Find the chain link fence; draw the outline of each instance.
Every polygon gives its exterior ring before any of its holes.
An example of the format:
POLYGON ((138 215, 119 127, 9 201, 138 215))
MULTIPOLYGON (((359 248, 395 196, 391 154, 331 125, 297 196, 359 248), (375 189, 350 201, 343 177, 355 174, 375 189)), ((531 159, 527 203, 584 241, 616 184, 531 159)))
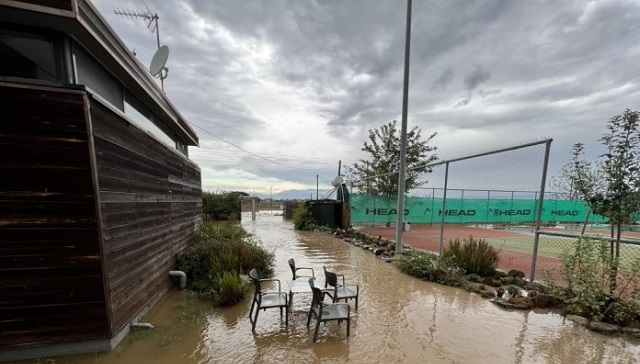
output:
MULTIPOLYGON (((499 251, 500 260, 498 267, 503 270, 519 269, 532 278, 532 260, 536 237, 535 231, 543 224, 555 224, 558 219, 557 212, 553 214, 542 209, 543 197, 548 197, 544 190, 549 150, 551 143, 550 139, 430 164, 431 172, 424 175, 426 186, 412 190, 405 200, 404 220, 410 223, 409 231, 405 231, 401 237, 404 245, 441 254, 451 240, 460 239, 484 239, 499 251)), ((371 235, 378 235, 395 240, 395 227, 397 219, 397 196, 374 196, 367 193, 367 180, 351 197, 351 222, 361 230, 371 235)))
MULTIPOLYGON (((402 235, 404 245, 441 254, 450 242, 456 239, 483 239, 499 251, 498 268, 505 271, 516 269, 524 272, 531 281, 543 279, 542 271, 548 270, 552 277, 557 276, 562 265, 561 255, 569 250, 580 234, 607 238, 609 226, 605 217, 592 214, 585 202, 569 199, 570 193, 545 192, 547 164, 551 140, 542 141, 431 164, 431 173, 426 174, 425 186, 412 190, 405 200, 404 221, 409 222, 402 235)), ((359 185, 351 196, 351 222, 360 230, 371 235, 383 237, 396 240, 397 196, 377 196, 367 193, 369 184, 381 176, 374 176, 359 185)), ((621 250, 621 264, 627 264, 640 257, 640 225, 628 225, 623 236, 621 250)))

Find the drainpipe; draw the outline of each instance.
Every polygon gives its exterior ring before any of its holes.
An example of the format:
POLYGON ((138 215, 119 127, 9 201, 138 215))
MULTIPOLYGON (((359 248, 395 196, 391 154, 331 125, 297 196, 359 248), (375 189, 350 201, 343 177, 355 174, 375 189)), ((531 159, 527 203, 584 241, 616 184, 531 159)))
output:
POLYGON ((136 322, 132 322, 130 325, 131 328, 139 328, 152 329, 155 327, 150 323, 144 323, 136 322))
POLYGON ((186 273, 182 271, 169 271, 169 273, 170 277, 179 279, 179 285, 180 289, 184 289, 186 288, 187 278, 186 273))

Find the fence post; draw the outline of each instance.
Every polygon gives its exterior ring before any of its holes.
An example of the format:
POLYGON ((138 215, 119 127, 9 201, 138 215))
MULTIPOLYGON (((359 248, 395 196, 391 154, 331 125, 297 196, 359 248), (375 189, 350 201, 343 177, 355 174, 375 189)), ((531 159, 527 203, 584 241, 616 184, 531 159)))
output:
POLYGON ((546 181, 549 158, 550 149, 552 138, 545 143, 545 154, 544 158, 540 189, 540 197, 538 201, 538 206, 536 216, 534 242, 532 257, 530 277, 530 282, 534 283, 535 277, 535 271, 536 267, 538 250, 539 240, 539 234, 541 222, 545 190, 546 181))
POLYGON ((442 256, 443 252, 444 227, 446 217, 446 204, 447 190, 448 180, 449 162, 446 162, 445 167, 445 172, 444 185, 442 205, 441 212, 441 225, 440 230, 439 251, 439 255, 442 256))

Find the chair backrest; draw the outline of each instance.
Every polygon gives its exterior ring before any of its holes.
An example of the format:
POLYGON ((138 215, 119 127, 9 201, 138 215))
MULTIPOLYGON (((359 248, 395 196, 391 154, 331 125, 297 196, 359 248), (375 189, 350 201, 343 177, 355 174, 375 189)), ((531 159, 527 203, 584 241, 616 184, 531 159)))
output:
POLYGON ((309 284, 312 290, 313 295, 312 302, 312 306, 316 306, 321 304, 323 300, 322 297, 322 291, 317 287, 315 287, 314 280, 313 278, 309 278, 309 284))
POLYGON ((293 258, 290 258, 288 261, 288 263, 291 269, 294 281, 296 278, 296 273, 295 262, 293 258))
POLYGON ((256 293, 260 293, 261 291, 261 287, 257 270, 254 268, 252 268, 249 273, 249 277, 250 277, 254 285, 255 291, 256 293))
POLYGON ((337 275, 334 273, 327 270, 325 266, 323 266, 324 273, 325 275, 325 279, 326 285, 328 285, 332 287, 336 287, 338 284, 337 279, 337 275))

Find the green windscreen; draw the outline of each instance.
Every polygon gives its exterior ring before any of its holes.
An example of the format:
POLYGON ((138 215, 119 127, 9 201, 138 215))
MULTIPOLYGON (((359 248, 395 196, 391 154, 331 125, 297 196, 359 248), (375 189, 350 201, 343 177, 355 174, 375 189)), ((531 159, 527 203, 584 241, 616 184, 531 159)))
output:
MULTIPOLYGON (((405 202, 404 220, 414 223, 440 223, 444 214, 445 222, 451 223, 535 223, 538 200, 534 199, 473 199, 447 198, 443 208, 443 198, 423 197, 406 197, 405 202)), ((356 223, 383 223, 397 221, 397 197, 372 196, 354 193, 351 197, 351 222, 356 223)), ((546 223, 560 222, 569 223, 583 223, 590 209, 581 201, 553 200, 544 200, 541 222, 546 223)), ((589 222, 603 223, 608 221, 604 216, 591 214, 589 218, 589 222)))

